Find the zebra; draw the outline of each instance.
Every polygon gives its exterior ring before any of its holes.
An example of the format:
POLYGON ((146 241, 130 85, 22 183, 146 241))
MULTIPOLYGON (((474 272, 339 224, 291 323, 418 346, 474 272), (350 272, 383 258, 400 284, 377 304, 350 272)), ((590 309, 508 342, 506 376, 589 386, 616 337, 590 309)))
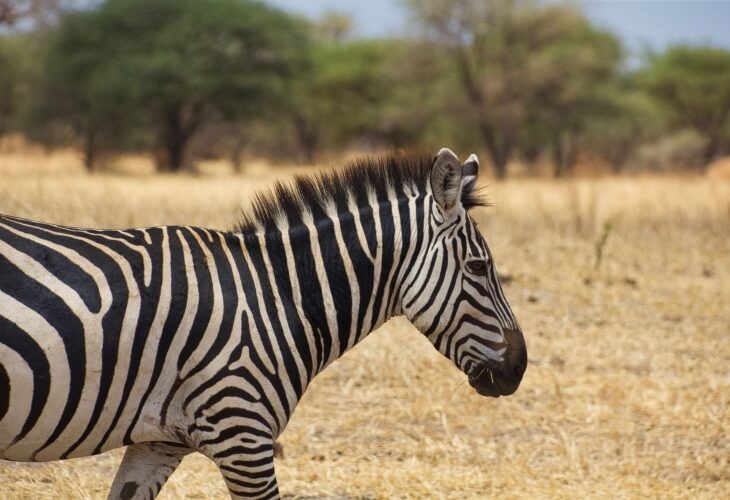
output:
POLYGON ((43 461, 88 456, 127 446, 108 498, 154 498, 185 455, 197 450, 218 466, 232 498, 278 498, 279 492, 274 469, 274 444, 313 377, 391 317, 403 315, 467 376, 469 384, 482 396, 510 395, 518 388, 527 364, 526 346, 520 327, 502 291, 489 248, 468 210, 486 203, 476 186, 479 163, 475 154, 463 163, 446 147, 434 155, 400 152, 363 158, 342 169, 279 183, 256 196, 235 230, 226 232, 182 225, 122 230, 80 229, 0 215, 0 460, 43 461))

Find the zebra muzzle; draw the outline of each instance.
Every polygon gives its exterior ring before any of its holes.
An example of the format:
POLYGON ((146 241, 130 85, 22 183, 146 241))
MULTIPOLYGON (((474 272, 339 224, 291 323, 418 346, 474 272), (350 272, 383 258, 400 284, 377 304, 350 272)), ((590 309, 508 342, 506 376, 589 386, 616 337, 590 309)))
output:
POLYGON ((524 338, 521 331, 517 329, 510 329, 503 331, 507 347, 502 362, 496 362, 488 360, 476 365, 469 375, 469 383, 480 395, 492 397, 499 397, 513 394, 519 386, 527 365, 527 352, 524 338))

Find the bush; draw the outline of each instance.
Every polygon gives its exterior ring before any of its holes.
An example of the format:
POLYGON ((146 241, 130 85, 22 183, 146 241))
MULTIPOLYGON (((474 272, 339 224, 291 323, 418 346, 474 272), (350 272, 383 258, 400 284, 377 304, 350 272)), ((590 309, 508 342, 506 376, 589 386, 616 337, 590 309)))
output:
POLYGON ((666 171, 674 169, 701 168, 704 164, 704 152, 706 148, 706 140, 696 132, 691 130, 685 130, 661 138, 640 147, 631 164, 636 169, 643 169, 657 171, 666 171))

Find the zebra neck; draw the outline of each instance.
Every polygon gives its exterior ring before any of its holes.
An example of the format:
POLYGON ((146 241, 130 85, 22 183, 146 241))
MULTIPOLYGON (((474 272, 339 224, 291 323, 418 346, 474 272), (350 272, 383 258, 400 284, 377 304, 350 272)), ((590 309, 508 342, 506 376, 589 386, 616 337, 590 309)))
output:
POLYGON ((418 211, 415 197, 381 201, 368 206, 318 217, 311 214, 303 215, 301 224, 283 226, 277 231, 244 236, 244 243, 253 260, 263 259, 270 270, 269 280, 278 315, 275 328, 281 338, 280 345, 292 346, 294 359, 301 359, 309 380, 368 334, 393 316, 401 314, 400 284, 412 257, 411 248, 419 222, 413 219, 418 211))

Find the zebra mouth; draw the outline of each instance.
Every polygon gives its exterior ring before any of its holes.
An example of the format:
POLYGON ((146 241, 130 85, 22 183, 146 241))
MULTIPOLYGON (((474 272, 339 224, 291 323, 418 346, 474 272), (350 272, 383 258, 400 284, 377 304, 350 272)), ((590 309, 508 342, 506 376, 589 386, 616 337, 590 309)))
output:
POLYGON ((487 360, 479 362, 470 369, 468 373, 469 382, 479 395, 495 397, 511 395, 516 391, 520 384, 527 365, 527 352, 521 330, 509 330, 504 331, 507 342, 507 348, 503 360, 498 362, 487 360))
POLYGON ((489 367, 485 363, 474 368, 470 373, 468 377, 470 386, 474 388, 479 395, 497 398, 506 394, 500 385, 499 378, 495 376, 495 372, 489 367))
POLYGON ((502 364, 494 365, 490 363, 480 363, 471 370, 468 377, 470 385, 481 395, 497 398, 501 396, 507 396, 512 394, 516 391, 520 384, 524 370, 524 365, 520 364, 515 368, 510 368, 509 364, 502 364))

